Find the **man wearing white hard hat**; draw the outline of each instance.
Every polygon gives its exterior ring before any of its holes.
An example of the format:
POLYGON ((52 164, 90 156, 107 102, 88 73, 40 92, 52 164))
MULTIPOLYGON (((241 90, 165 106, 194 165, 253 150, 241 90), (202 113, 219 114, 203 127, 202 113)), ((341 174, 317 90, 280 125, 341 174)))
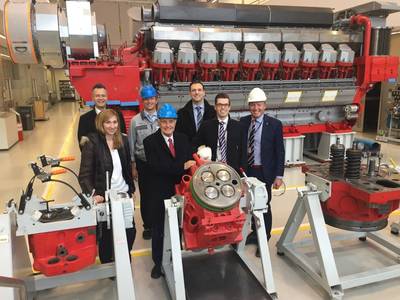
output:
MULTIPOLYGON (((265 114, 267 97, 263 90, 259 88, 255 88, 250 91, 247 101, 249 106, 250 115, 241 118, 240 121, 247 136, 246 144, 247 150, 247 176, 255 177, 265 183, 268 194, 268 212, 264 214, 267 237, 269 241, 271 235, 272 220, 271 205, 271 199, 272 195, 271 188, 278 189, 282 184, 282 180, 284 173, 284 161, 285 153, 283 139, 282 123, 278 120, 265 114)), ((246 243, 257 243, 256 233, 254 229, 254 219, 252 226, 253 231, 248 237, 246 243)), ((256 256, 259 256, 259 249, 257 249, 256 256)))

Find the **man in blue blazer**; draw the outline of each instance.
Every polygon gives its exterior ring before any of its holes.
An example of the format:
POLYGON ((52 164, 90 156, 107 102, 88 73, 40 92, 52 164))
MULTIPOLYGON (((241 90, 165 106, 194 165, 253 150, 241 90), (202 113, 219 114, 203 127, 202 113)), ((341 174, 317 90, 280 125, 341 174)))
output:
MULTIPOLYGON (((265 183, 268 194, 268 212, 264 214, 264 219, 268 241, 271 236, 272 218, 271 207, 271 201, 272 195, 271 188, 278 189, 283 183, 282 179, 284 174, 284 161, 285 153, 283 139, 282 123, 277 119, 271 117, 265 114, 267 97, 262 89, 258 88, 254 88, 250 93, 248 97, 248 102, 250 115, 241 118, 240 121, 243 127, 244 132, 247 133, 246 145, 247 153, 247 176, 251 177, 255 177, 265 183)), ((252 226, 253 231, 248 237, 246 243, 257 243, 257 239, 253 219, 252 226)), ((256 256, 259 256, 259 249, 257 249, 256 256)))

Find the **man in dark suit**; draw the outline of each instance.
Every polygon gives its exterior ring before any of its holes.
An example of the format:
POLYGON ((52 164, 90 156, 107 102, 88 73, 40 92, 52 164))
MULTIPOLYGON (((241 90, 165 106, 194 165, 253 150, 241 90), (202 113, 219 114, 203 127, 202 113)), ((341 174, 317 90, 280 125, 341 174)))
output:
MULTIPOLYGON (((78 128, 78 142, 81 149, 81 144, 84 144, 87 140, 87 135, 92 132, 96 132, 95 121, 97 114, 101 112, 102 110, 106 108, 106 105, 108 97, 106 88, 102 83, 98 83, 92 87, 92 100, 94 101, 94 105, 93 109, 86 113, 80 116, 78 128)), ((120 129, 121 133, 126 133, 126 129, 125 122, 122 115, 120 111, 117 111, 119 118, 120 129)))
POLYGON ((228 95, 224 93, 220 93, 215 98, 215 104, 216 118, 211 120, 204 121, 201 125, 199 130, 193 140, 193 145, 196 150, 199 146, 204 145, 210 147, 212 151, 212 161, 218 161, 225 162, 239 172, 241 167, 245 169, 247 156, 246 154, 245 141, 241 124, 237 121, 233 120, 229 117, 230 105, 230 99, 228 95))
POLYGON ((151 181, 154 187, 151 192, 150 199, 151 199, 152 223, 152 257, 154 264, 151 274, 151 278, 159 278, 162 274, 161 268, 162 258, 165 208, 164 205, 164 200, 172 197, 175 193, 175 185, 179 183, 186 170, 196 163, 191 158, 191 146, 186 136, 175 131, 176 120, 177 116, 175 108, 169 104, 164 104, 158 112, 159 126, 158 130, 144 139, 144 146, 146 158, 150 169, 150 175, 151 181))
POLYGON ((185 106, 178 111, 178 117, 176 125, 176 131, 183 133, 187 136, 190 143, 196 134, 199 129, 201 124, 203 121, 215 118, 216 115, 213 106, 208 103, 204 98, 205 96, 205 92, 203 83, 199 81, 192 81, 189 87, 189 93, 191 97, 191 100, 187 102, 185 106))
MULTIPOLYGON (((271 236, 272 218, 271 207, 271 200, 272 196, 271 187, 278 189, 283 183, 282 179, 284 174, 284 163, 285 151, 284 149, 282 123, 280 121, 265 114, 267 97, 262 89, 258 88, 254 88, 250 93, 248 97, 248 102, 250 115, 242 118, 240 120, 247 135, 247 141, 246 145, 247 151, 247 175, 251 177, 255 177, 265 183, 268 194, 268 212, 264 214, 264 219, 268 241, 271 236)), ((248 237, 246 243, 257 243, 257 239, 253 221, 252 227, 253 231, 248 237)), ((257 249, 256 256, 259 256, 259 249, 257 249)))

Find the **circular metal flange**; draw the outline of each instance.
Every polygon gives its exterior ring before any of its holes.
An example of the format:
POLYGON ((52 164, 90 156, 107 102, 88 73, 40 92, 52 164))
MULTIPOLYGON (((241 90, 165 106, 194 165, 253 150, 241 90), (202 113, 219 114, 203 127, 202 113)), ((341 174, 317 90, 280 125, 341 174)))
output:
POLYGON ((210 162, 199 167, 191 179, 190 186, 192 194, 196 202, 202 207, 212 211, 225 211, 231 209, 240 199, 242 192, 241 182, 239 174, 231 167, 225 164, 217 162, 210 162))
POLYGON ((340 219, 324 213, 324 217, 326 224, 330 225, 330 226, 345 230, 359 232, 368 232, 377 231, 382 229, 386 227, 388 223, 388 220, 386 219, 370 222, 352 221, 340 219))

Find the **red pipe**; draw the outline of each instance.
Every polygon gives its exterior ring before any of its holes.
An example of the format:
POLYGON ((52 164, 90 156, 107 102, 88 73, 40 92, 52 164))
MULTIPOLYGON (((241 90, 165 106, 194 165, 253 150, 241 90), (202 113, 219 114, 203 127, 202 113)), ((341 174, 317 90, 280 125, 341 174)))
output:
POLYGON ((364 37, 363 56, 368 58, 369 54, 370 45, 371 33, 371 22, 369 18, 369 17, 361 15, 351 16, 350 23, 352 24, 363 25, 364 27, 364 37))

